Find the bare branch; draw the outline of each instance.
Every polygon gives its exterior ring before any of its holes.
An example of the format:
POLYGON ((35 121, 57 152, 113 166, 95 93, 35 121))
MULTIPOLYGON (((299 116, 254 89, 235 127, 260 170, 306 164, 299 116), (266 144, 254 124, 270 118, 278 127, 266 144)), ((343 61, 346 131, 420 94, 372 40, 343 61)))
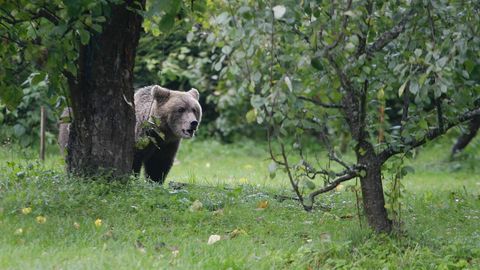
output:
POLYGON ((364 139, 365 137, 365 127, 366 123, 367 107, 367 93, 369 85, 369 83, 368 79, 365 79, 362 90, 360 94, 360 115, 358 125, 358 129, 359 138, 364 139))
POLYGON ((308 44, 310 44, 310 41, 309 36, 302 32, 294 25, 290 24, 283 20, 279 20, 277 21, 283 25, 290 27, 293 32, 299 36, 308 44))
MULTIPOLYGON (((352 167, 347 165, 349 164, 347 164, 343 161, 339 159, 333 151, 332 150, 329 154, 329 159, 334 161, 343 166, 344 168, 349 169, 352 167)), ((343 172, 342 174, 344 174, 343 172)))
MULTIPOLYGON (((345 32, 348 24, 348 15, 344 15, 343 18, 342 26, 342 30, 335 41, 330 45, 325 48, 326 51, 329 51, 335 48, 345 36, 345 32)), ((348 0, 347 7, 345 8, 345 12, 351 9, 352 1, 353 0, 348 0)))
MULTIPOLYGON (((409 91, 410 85, 410 81, 408 81, 405 87, 403 94, 403 98, 402 117, 402 122, 406 122, 408 119, 408 113, 410 102, 410 89, 409 91)), ((403 128, 403 125, 402 126, 403 128)))
POLYGON ((353 92, 354 90, 354 88, 351 82, 348 77, 339 66, 333 57, 332 54, 330 54, 328 50, 324 50, 326 51, 324 53, 329 62, 334 68, 340 80, 342 86, 345 90, 349 92, 353 92))
POLYGON ((328 108, 342 108, 343 106, 338 104, 324 103, 316 99, 311 98, 303 96, 299 96, 296 98, 303 100, 304 100, 319 106, 321 107, 328 108))
POLYGON ((435 33, 436 33, 434 24, 433 17, 432 17, 430 9, 433 8, 431 4, 431 2, 430 1, 427 7, 427 13, 429 21, 431 33, 431 38, 434 45, 435 45, 435 33))
POLYGON ((405 27, 410 18, 414 13, 413 9, 407 12, 407 13, 398 24, 388 31, 387 31, 380 35, 381 36, 370 45, 368 46, 366 50, 367 56, 372 57, 374 53, 381 50, 382 49, 392 41, 396 39, 401 33, 405 31, 405 27))
POLYGON ((283 143, 281 143, 281 151, 285 168, 286 168, 288 177, 293 188, 297 196, 304 207, 305 209, 305 206, 303 202, 303 197, 301 193, 298 188, 298 186, 294 179, 292 174, 290 168, 283 143))
MULTIPOLYGON (((437 117, 438 127, 439 128, 442 133, 444 129, 443 111, 442 108, 442 98, 440 97, 435 99, 435 104, 437 113, 437 117)), ((426 8, 430 26, 431 38, 432 43, 435 48, 436 41, 435 43, 435 32, 436 34, 435 27, 433 17, 432 17, 430 9, 433 8, 431 4, 430 2, 426 8)), ((435 82, 435 77, 434 80, 435 82)))
POLYGON ((403 94, 403 99, 402 114, 402 118, 400 124, 400 133, 401 135, 403 131, 405 126, 405 122, 406 124, 408 120, 408 114, 410 102, 410 91, 409 89, 410 85, 410 81, 408 81, 405 87, 403 94))
POLYGON ((285 166, 285 163, 282 162, 276 158, 273 152, 273 150, 271 140, 271 134, 270 128, 267 128, 267 138, 269 149, 269 153, 272 160, 276 163, 280 165, 285 166))
POLYGON ((439 127, 440 132, 444 133, 444 122, 442 106, 442 98, 440 97, 436 99, 435 98, 435 103, 437 115, 438 129, 439 127))
POLYGON ((0 35, 0 39, 4 39, 15 43, 21 47, 26 47, 27 44, 21 41, 13 39, 8 36, 6 36, 0 35))
POLYGON ((379 158, 380 162, 384 162, 393 155, 404 152, 408 148, 415 148, 424 144, 428 141, 436 138, 446 133, 450 129, 462 123, 472 119, 476 117, 480 116, 480 107, 477 107, 468 111, 461 115, 456 119, 445 125, 442 129, 439 127, 427 131, 425 135, 420 139, 412 141, 401 146, 391 146, 386 149, 379 154, 379 158))
POLYGON ((365 31, 362 31, 362 35, 358 34, 357 35, 359 39, 359 43, 357 47, 356 57, 357 57, 365 53, 366 46, 367 44, 368 34, 370 30, 371 24, 371 19, 373 11, 373 1, 370 0, 366 2, 365 8, 367 11, 366 17, 364 21, 367 27, 366 27, 365 31))
POLYGON ((57 25, 59 24, 61 19, 52 11, 46 8, 43 8, 39 10, 37 14, 31 14, 34 16, 40 16, 46 19, 51 22, 55 25, 57 25))
POLYGON ((326 186, 309 194, 309 198, 311 202, 311 204, 310 209, 306 209, 310 211, 313 206, 314 201, 315 197, 321 194, 332 190, 337 187, 337 186, 343 182, 350 180, 358 176, 359 175, 357 171, 356 170, 354 171, 350 171, 347 173, 343 175, 336 178, 326 186))

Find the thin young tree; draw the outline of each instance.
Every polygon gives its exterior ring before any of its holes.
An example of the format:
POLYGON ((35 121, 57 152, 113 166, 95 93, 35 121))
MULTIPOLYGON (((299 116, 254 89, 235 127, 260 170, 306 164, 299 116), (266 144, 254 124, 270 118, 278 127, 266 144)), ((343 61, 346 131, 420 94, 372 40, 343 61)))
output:
POLYGON ((382 166, 395 155, 404 155, 444 134, 452 128, 479 115, 480 109, 474 102, 480 95, 480 81, 471 78, 471 72, 480 65, 478 54, 480 47, 480 22, 477 15, 480 10, 479 1, 465 1, 452 3, 433 1, 359 1, 350 0, 341 2, 331 1, 303 1, 301 5, 293 1, 276 5, 269 1, 257 1, 253 3, 229 4, 219 8, 219 14, 213 18, 215 41, 222 48, 223 57, 218 57, 224 79, 228 81, 227 85, 235 85, 239 92, 249 91, 253 108, 246 116, 248 120, 267 125, 272 159, 275 163, 270 166, 272 172, 277 168, 283 168, 304 209, 311 210, 318 195, 334 189, 341 183, 354 179, 360 179, 363 208, 368 223, 376 232, 390 232, 393 226, 387 212, 382 181, 382 166), (354 159, 342 158, 335 145, 345 132, 352 140, 354 159), (318 150, 308 137, 319 133, 325 150, 318 150), (322 163, 324 152, 328 161, 322 163))

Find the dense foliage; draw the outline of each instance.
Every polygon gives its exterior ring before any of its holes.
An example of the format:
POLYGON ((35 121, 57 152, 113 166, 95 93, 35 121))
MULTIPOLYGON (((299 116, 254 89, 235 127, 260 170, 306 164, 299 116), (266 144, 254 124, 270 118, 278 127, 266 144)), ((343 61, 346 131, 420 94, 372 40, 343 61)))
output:
MULTIPOLYGON (((480 8, 477 1, 450 2, 446 1, 396 1, 382 2, 349 0, 339 3, 331 2, 303 1, 300 5, 295 1, 283 1, 277 4, 267 1, 225 2, 218 14, 212 18, 212 42, 222 48, 223 55, 215 65, 221 65, 221 77, 237 89, 237 94, 248 93, 253 109, 246 114, 246 118, 269 126, 269 139, 278 142, 279 147, 272 146, 271 158, 288 172, 291 184, 305 208, 309 211, 315 197, 352 178, 360 177, 365 211, 371 225, 378 230, 387 231, 391 226, 386 217, 381 179, 381 166, 393 156, 400 153, 407 154, 411 150, 443 134, 449 129, 480 114, 480 108, 475 101, 480 95, 479 69, 480 25, 477 14, 480 8), (308 134, 317 134, 334 166, 319 163, 316 155, 306 156, 308 134), (344 133, 350 134, 357 161, 341 160, 335 146, 344 133), (288 140, 295 137, 294 145, 288 140), (320 177, 322 184, 316 188, 320 177)), ((399 178, 409 170, 402 169, 399 178)))

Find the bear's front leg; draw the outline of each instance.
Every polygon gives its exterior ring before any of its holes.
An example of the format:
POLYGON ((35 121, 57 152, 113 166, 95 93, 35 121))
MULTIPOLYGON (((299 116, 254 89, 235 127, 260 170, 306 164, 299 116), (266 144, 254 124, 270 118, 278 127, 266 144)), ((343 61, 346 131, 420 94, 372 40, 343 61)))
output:
POLYGON ((135 175, 139 175, 141 171, 141 167, 143 162, 143 158, 141 153, 137 150, 135 150, 134 158, 133 163, 133 171, 135 175))
POLYGON ((145 160, 144 165, 145 163, 145 174, 152 180, 161 184, 163 183, 173 164, 175 156, 179 146, 179 142, 174 142, 176 143, 166 144, 161 146, 161 149, 157 149, 149 158, 145 160))

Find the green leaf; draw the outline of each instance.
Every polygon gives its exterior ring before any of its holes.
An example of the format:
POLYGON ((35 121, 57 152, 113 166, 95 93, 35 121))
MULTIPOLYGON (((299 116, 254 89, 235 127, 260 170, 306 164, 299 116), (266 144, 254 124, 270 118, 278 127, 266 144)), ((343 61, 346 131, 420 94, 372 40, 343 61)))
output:
POLYGON ((168 13, 170 14, 165 14, 160 21, 158 25, 160 31, 164 32, 165 33, 172 31, 175 23, 175 18, 176 14, 174 13, 168 13))
POLYGON ((142 137, 137 141, 135 145, 136 149, 140 150, 144 149, 149 145, 150 141, 149 137, 145 136, 142 137))
POLYGON ((255 109, 253 109, 247 112, 245 118, 246 116, 247 123, 254 123, 256 120, 257 114, 255 109))
POLYGON ((258 95, 253 95, 251 99, 251 103, 253 107, 258 109, 262 107, 266 102, 266 99, 258 95))
POLYGON ((428 123, 423 117, 418 123, 418 127, 419 127, 424 130, 428 129, 428 123))
POLYGON ((424 73, 426 74, 422 74, 419 78, 419 82, 420 86, 423 86, 425 82, 429 75, 429 73, 424 73))
POLYGON ((316 188, 316 187, 315 183, 308 179, 304 179, 303 181, 303 185, 309 189, 312 190, 316 188))
POLYGON ((286 84, 288 88, 292 93, 293 90, 292 83, 289 77, 287 76, 286 75, 284 79, 286 84))
POLYGON ((384 101, 385 100, 384 87, 383 87, 379 89, 377 93, 377 99, 381 101, 384 101))
POLYGON ((98 16, 100 17, 95 17, 95 19, 93 19, 97 22, 101 22, 99 23, 104 22, 106 21, 106 18, 103 16, 98 16))
POLYGON ((315 57, 311 59, 311 66, 320 71, 322 71, 324 68, 322 64, 321 57, 317 56, 318 57, 315 57))
POLYGON ((41 73, 36 73, 32 78, 30 84, 32 85, 36 85, 44 80, 46 76, 46 73, 44 72, 39 72, 41 73))
POLYGON ((222 13, 215 18, 215 22, 218 24, 224 24, 228 23, 229 19, 230 21, 230 16, 228 12, 224 12, 222 13))
POLYGON ((79 29, 77 30, 80 37, 80 41, 82 45, 86 45, 88 44, 90 39, 90 35, 89 32, 83 29, 79 29))
POLYGON ((443 68, 446 64, 448 60, 448 56, 445 56, 441 58, 437 61, 437 66, 441 68, 443 68))
POLYGON ((406 86, 409 81, 410 80, 406 80, 400 87, 398 91, 399 98, 400 97, 403 95, 403 94, 406 86))
POLYGON ((193 32, 189 32, 186 37, 187 42, 190 42, 188 43, 192 42, 192 41, 194 37, 194 33, 193 32))
POLYGON ((409 89, 412 94, 416 95, 419 91, 419 85, 416 81, 412 81, 411 80, 409 89))
POLYGON ((222 48, 222 53, 226 54, 224 55, 229 55, 231 53, 232 49, 230 46, 227 45, 222 48))
POLYGON ((15 110, 22 100, 23 94, 23 92, 19 89, 15 87, 8 87, 4 89, 3 88, 0 92, 0 98, 2 101, 6 106, 8 110, 13 111, 15 110))
POLYGON ((414 53, 417 58, 419 58, 422 54, 422 50, 417 48, 417 49, 414 50, 414 53))
POLYGON ((222 68, 222 62, 218 61, 220 62, 217 62, 214 66, 214 70, 216 71, 220 71, 222 68))
POLYGON ((349 52, 354 52, 356 48, 356 47, 352 42, 348 42, 345 46, 345 50, 349 52))
POLYGON ((15 124, 13 128, 15 136, 19 137, 19 138, 26 133, 26 130, 24 126, 20 124, 15 124))
POLYGON ((354 18, 357 16, 352 10, 347 10, 349 11, 345 11, 344 14, 346 16, 348 16, 354 18))
POLYGON ((98 24, 92 24, 91 26, 97 33, 101 33, 102 31, 102 26, 98 24))

